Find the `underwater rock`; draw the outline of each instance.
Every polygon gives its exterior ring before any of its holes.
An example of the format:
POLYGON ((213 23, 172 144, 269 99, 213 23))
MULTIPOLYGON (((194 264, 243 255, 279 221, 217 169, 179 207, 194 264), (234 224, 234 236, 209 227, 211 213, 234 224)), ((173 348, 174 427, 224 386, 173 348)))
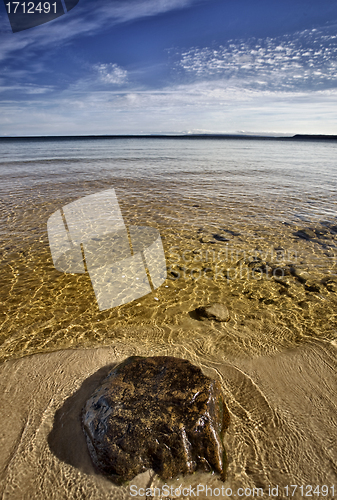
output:
POLYGON ((332 292, 337 293, 337 280, 329 277, 326 278, 322 280, 322 284, 326 287, 328 291, 332 292))
POLYGON ((292 268, 291 273, 292 271, 292 275, 302 284, 305 284, 310 278, 310 274, 305 271, 296 269, 297 268, 292 268))
POLYGON ((197 470, 212 471, 219 473, 224 481, 226 461, 225 451, 222 440, 223 435, 229 424, 229 414, 225 404, 219 382, 206 377, 201 370, 186 360, 172 357, 160 356, 156 357, 130 357, 109 374, 87 402, 82 412, 82 423, 92 461, 98 469, 117 484, 130 480, 140 473, 152 468, 164 480, 175 477, 180 474, 192 473, 197 470))
POLYGON ((199 317, 199 319, 203 320, 207 319, 214 320, 220 322, 226 322, 230 320, 229 312, 225 304, 217 303, 211 305, 198 307, 195 311, 199 317))
POLYGON ((226 229, 221 229, 222 231, 227 233, 231 235, 232 236, 240 236, 240 233, 232 230, 226 229))
POLYGON ((316 237, 316 234, 312 229, 308 228, 306 229, 302 229, 295 232, 293 234, 298 237, 302 239, 308 240, 312 239, 316 237))
POLYGON ((230 241, 230 239, 224 235, 216 233, 212 235, 215 240, 222 242, 226 242, 230 241))
POLYGON ((296 236, 303 239, 307 240, 311 240, 316 238, 321 239, 329 239, 333 238, 336 233, 336 226, 331 226, 329 227, 318 227, 304 228, 297 231, 293 233, 295 237, 296 236))
POLYGON ((319 284, 314 282, 315 281, 307 281, 304 286, 306 291, 313 292, 320 292, 321 290, 319 284))
POLYGON ((209 239, 212 237, 202 237, 199 241, 202 243, 213 244, 217 243, 217 241, 213 239, 209 239))

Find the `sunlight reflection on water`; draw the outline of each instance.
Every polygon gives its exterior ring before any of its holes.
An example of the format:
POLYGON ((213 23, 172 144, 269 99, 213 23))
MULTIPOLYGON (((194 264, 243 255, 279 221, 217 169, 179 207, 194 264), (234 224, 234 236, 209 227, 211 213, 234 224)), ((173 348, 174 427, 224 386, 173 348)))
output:
POLYGON ((335 167, 336 144, 285 142, 281 141, 118 139, 78 141, 70 140, 1 142, 0 183, 2 240, 0 244, 2 281, 1 296, 2 301, 1 358, 78 345, 100 345, 111 342, 125 326, 155 325, 175 330, 173 335, 184 335, 191 331, 204 331, 210 350, 219 349, 219 356, 226 349, 252 353, 277 348, 313 336, 330 338, 336 331, 335 316, 336 230, 337 173, 335 167), (151 226, 159 230, 163 240, 169 277, 156 293, 147 295, 131 303, 102 312, 98 310, 88 276, 66 275, 53 268, 47 237, 47 221, 50 215, 63 206, 82 197, 111 188, 115 188, 125 222, 132 226, 151 226), (199 304, 212 301, 225 301, 231 310, 231 321, 226 325, 211 325, 212 338, 209 334, 210 325, 201 325, 190 314, 199 304), (249 258, 261 251, 265 257, 257 264, 282 268, 288 274, 280 278, 261 275, 249 280, 239 273, 240 266, 251 270, 249 258), (228 245, 232 248, 237 258, 224 261, 217 256, 228 245), (310 237, 295 234, 306 228, 314 230, 310 237), (275 260, 276 250, 284 252, 283 260, 275 260), (296 277, 296 273, 307 273, 305 280, 296 277), (172 246, 179 257, 172 258, 172 246), (226 335, 226 346, 219 340, 226 335), (206 257, 206 251, 215 258, 206 257))

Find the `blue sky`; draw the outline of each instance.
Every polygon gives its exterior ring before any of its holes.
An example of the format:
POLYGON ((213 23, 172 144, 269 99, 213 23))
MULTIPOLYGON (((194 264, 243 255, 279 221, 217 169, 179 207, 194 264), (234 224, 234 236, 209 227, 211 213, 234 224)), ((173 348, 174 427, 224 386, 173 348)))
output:
POLYGON ((49 23, 17 33, 11 31, 4 4, 0 4, 0 135, 142 134, 153 133, 249 133, 281 134, 308 133, 337 134, 337 2, 330 0, 267 0, 80 0, 79 4, 68 13, 49 23))

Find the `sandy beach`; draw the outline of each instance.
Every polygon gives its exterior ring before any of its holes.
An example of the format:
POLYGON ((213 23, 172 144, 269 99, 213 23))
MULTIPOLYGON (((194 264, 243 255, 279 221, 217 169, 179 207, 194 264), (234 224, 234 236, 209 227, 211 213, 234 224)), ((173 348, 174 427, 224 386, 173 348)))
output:
MULTIPOLYGON (((121 342, 107 348, 65 350, 6 361, 0 367, 0 416, 1 420, 0 485, 1 499, 116 499, 131 498, 130 487, 159 487, 163 483, 151 472, 140 475, 127 485, 118 487, 95 471, 88 454, 80 420, 80 412, 85 401, 112 366, 131 355, 174 355, 187 358, 202 368, 205 373, 221 381, 231 417, 231 423, 225 438, 228 461, 228 476, 225 485, 235 492, 239 488, 263 488, 264 496, 268 496, 268 487, 279 487, 278 498, 286 498, 284 489, 288 484, 337 486, 337 473, 336 362, 336 347, 334 343, 313 342, 273 355, 204 364, 188 354, 182 355, 181 347, 132 347, 121 342)), ((168 483, 174 486, 203 484, 215 488, 223 485, 215 475, 197 473, 189 477, 181 477, 168 483)), ((292 498, 302 498, 299 490, 292 498)), ((199 498, 207 498, 200 493, 199 498)))

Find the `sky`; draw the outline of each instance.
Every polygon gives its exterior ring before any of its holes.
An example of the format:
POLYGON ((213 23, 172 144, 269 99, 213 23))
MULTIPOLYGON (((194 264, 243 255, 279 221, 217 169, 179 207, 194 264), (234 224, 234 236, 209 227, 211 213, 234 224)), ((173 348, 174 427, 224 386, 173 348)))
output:
POLYGON ((279 135, 306 134, 337 134, 337 0, 133 0, 81 0, 72 10, 52 21, 20 32, 12 33, 5 6, 6 0, 0 4, 0 136, 139 134, 234 133, 279 135))

